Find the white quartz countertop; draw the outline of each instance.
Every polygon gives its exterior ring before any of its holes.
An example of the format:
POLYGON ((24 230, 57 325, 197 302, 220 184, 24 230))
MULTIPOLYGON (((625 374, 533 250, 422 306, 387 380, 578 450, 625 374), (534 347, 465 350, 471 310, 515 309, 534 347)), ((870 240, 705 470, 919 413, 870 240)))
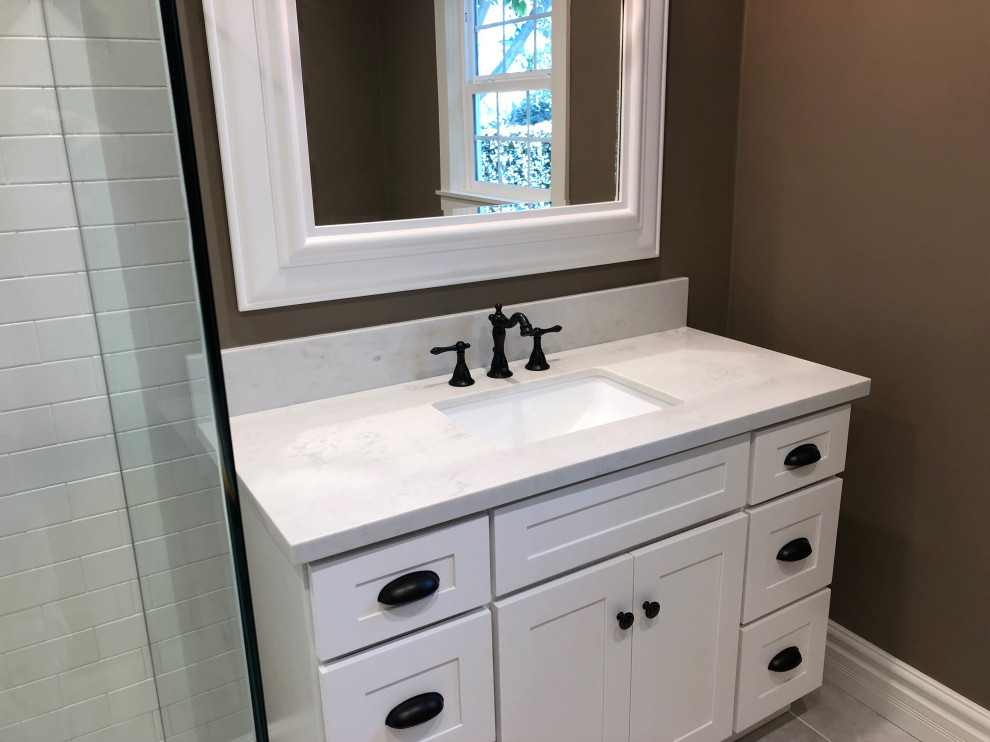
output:
POLYGON ((525 360, 510 364, 515 374, 511 379, 488 379, 484 369, 471 369, 477 384, 466 388, 451 388, 448 375, 234 417, 231 426, 241 496, 253 501, 272 535, 293 564, 310 562, 498 506, 579 481, 847 402, 869 393, 869 379, 699 331, 684 328, 547 355, 552 369, 538 374, 524 370, 525 360), (438 402, 598 368, 684 402, 673 407, 513 449, 501 448, 459 426, 432 405, 438 402))

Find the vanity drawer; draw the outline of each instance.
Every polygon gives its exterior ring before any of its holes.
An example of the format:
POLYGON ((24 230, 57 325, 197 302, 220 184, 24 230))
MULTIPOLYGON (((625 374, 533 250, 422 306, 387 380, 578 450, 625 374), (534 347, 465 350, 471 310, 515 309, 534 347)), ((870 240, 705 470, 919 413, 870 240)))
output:
POLYGON ((823 678, 824 660, 830 592, 827 588, 799 602, 740 629, 740 642, 734 730, 738 732, 747 728, 820 686, 823 678))
POLYGON ((317 654, 320 660, 328 660, 354 650, 377 643, 488 603, 491 597, 488 517, 480 517, 343 557, 313 564, 310 575, 317 654), (407 599, 431 590, 428 595, 400 604, 386 604, 387 600, 407 599), (401 589, 397 595, 381 595, 388 584, 401 589))
POLYGON ((441 738, 446 742, 495 742, 493 661, 491 615, 487 608, 475 613, 322 667, 319 671, 327 742, 384 742, 391 739, 412 742, 441 738), (392 711, 404 704, 412 717, 406 723, 416 722, 418 716, 431 717, 406 728, 388 728, 386 721, 392 711), (440 694, 425 699, 425 694, 440 694))
POLYGON ((753 438, 753 458, 749 494, 749 504, 757 504, 839 473, 844 469, 851 407, 847 406, 808 416, 757 432, 753 438))
POLYGON ((774 501, 749 510, 750 523, 742 622, 747 623, 830 584, 832 577, 842 484, 842 480, 834 478, 774 501))
POLYGON ((493 526, 496 594, 501 595, 734 510, 745 504, 749 451, 748 436, 740 436, 573 485, 494 511, 493 526))

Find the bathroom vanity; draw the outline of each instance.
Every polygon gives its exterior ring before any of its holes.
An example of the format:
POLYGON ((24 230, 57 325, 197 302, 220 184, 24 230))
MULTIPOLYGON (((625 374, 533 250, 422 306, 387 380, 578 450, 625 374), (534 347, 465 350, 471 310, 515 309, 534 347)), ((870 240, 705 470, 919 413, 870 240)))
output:
MULTIPOLYGON (((530 740, 722 741, 780 712, 820 684, 851 401, 866 394, 870 380, 683 327, 550 354, 551 370, 534 375, 513 362, 513 379, 490 379, 476 372, 477 383, 467 389, 446 384, 450 374, 244 415, 232 419, 264 682, 272 740, 522 742, 530 740), (582 428, 581 408, 569 423, 547 419, 554 398, 575 384, 613 386, 612 392, 648 400, 655 406, 617 420, 582 428), (523 421, 524 414, 510 412, 512 397, 551 397, 536 421, 523 421), (460 412, 473 405, 492 417, 521 414, 517 421, 473 429, 460 412)), ((589 388, 559 412, 563 418, 589 388)))

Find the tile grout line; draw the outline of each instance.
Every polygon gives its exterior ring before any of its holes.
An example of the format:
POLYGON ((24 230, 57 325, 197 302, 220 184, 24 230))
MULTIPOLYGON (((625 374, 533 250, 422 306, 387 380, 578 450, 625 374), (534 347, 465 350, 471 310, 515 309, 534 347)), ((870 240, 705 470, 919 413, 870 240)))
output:
POLYGON ((833 742, 828 737, 814 727, 800 716, 796 714, 792 711, 788 711, 792 716, 807 727, 813 732, 823 739, 827 742, 833 742))

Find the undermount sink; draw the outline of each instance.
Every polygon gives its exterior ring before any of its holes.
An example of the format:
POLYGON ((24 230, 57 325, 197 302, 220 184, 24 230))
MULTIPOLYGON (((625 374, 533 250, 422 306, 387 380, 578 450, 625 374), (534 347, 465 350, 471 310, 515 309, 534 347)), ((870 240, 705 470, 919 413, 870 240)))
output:
POLYGON ((666 409, 680 403, 679 399, 638 388, 625 380, 600 370, 593 370, 582 374, 565 376, 557 379, 524 383, 512 388, 483 393, 468 399, 436 403, 435 407, 458 424, 502 448, 511 448, 666 409))

